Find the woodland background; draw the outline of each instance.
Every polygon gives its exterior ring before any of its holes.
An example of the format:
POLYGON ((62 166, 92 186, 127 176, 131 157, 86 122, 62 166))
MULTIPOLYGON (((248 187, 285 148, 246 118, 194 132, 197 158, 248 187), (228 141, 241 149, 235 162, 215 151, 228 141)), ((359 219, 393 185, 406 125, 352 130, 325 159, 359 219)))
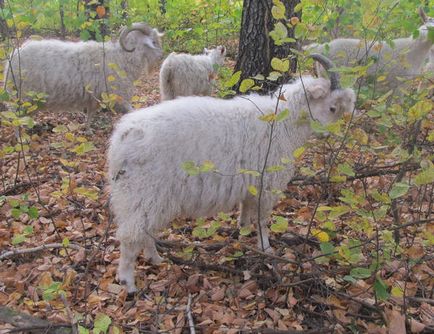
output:
MULTIPOLYGON (((434 331, 433 260, 434 228, 433 103, 427 96, 433 84, 426 78, 418 78, 399 101, 389 100, 390 96, 376 94, 370 87, 360 86, 358 79, 367 69, 362 63, 358 68, 340 70, 345 86, 353 86, 358 95, 358 115, 348 115, 338 123, 314 131, 331 135, 325 140, 313 140, 295 153, 297 176, 291 181, 270 222, 274 255, 265 254, 255 249, 255 229, 238 229, 236 222, 239 212, 221 213, 218 217, 189 221, 178 221, 160 235, 159 250, 169 259, 158 267, 149 265, 140 258, 135 276, 140 293, 131 299, 115 279, 119 250, 108 206, 105 153, 108 139, 119 115, 109 110, 99 113, 91 136, 84 131, 84 115, 58 111, 38 112, 44 97, 35 93, 32 102, 17 101, 0 87, 0 102, 10 107, 0 113, 0 305, 0 332, 7 333, 21 331, 59 333, 193 333, 192 322, 197 333, 429 333, 434 331)), ((5 60, 11 51, 27 38, 94 39, 101 41, 114 37, 122 25, 143 20, 165 32, 163 42, 166 55, 172 51, 200 53, 203 48, 223 44, 229 49, 226 67, 220 70, 218 96, 230 95, 232 86, 238 82, 233 70, 238 52, 243 2, 230 0, 148 0, 98 1, 88 0, 28 1, 0 0, 0 59, 5 60)), ((287 17, 298 46, 344 37, 384 40, 415 35, 420 23, 416 8, 422 5, 429 16, 434 16, 433 1, 303 0, 294 4, 298 19, 287 17)), ((145 107, 159 102, 158 73, 156 69, 151 75, 138 80, 134 108, 145 107)), ((298 72, 308 71, 313 65, 300 56, 298 72)))

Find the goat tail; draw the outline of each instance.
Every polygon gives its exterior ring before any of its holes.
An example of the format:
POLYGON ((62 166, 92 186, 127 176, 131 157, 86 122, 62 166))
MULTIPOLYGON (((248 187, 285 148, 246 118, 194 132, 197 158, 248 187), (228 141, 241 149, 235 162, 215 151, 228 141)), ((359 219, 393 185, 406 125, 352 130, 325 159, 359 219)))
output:
POLYGON ((169 66, 163 66, 161 70, 160 77, 160 87, 161 101, 171 100, 175 98, 174 89, 172 80, 172 71, 169 66))

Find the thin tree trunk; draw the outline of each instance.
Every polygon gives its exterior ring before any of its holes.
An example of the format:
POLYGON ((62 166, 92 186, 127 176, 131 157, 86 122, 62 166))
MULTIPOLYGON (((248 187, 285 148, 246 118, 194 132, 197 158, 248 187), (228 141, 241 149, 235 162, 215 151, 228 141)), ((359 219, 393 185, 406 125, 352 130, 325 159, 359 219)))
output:
POLYGON ((166 12, 166 8, 167 0, 159 0, 160 4, 160 10, 161 14, 165 14, 166 12))
POLYGON ((4 7, 4 0, 0 0, 0 40, 4 40, 9 37, 9 32, 6 21, 3 17, 4 7))
POLYGON ((127 12, 128 6, 128 1, 126 0, 122 0, 120 4, 121 6, 122 11, 121 16, 124 21, 126 21, 128 17, 128 10, 127 12))
POLYGON ((62 0, 59 1, 59 5, 60 23, 60 32, 63 39, 65 39, 66 35, 66 29, 64 19, 64 4, 62 0))
MULTIPOLYGON (((240 83, 244 79, 261 74, 267 77, 271 71, 271 61, 273 57, 281 58, 285 58, 292 54, 290 49, 295 47, 294 43, 286 43, 281 46, 276 46, 269 34, 274 28, 275 21, 272 16, 271 11, 273 5, 272 0, 244 0, 242 16, 241 30, 239 41, 239 49, 237 62, 235 66, 235 71, 242 71, 240 83)), ((280 84, 288 81, 290 76, 286 74, 276 82, 272 82, 268 81, 263 84, 262 93, 267 93, 276 89, 280 84)), ((294 16, 294 6, 299 3, 299 0, 284 0, 286 11, 286 18, 290 18, 294 16)), ((296 61, 291 61, 291 71, 295 73, 296 67, 296 61)), ((293 37, 293 30, 288 28, 289 32, 289 37, 293 37)), ((288 22, 281 20, 285 25, 288 22)), ((234 88, 238 90, 240 86, 234 88)))

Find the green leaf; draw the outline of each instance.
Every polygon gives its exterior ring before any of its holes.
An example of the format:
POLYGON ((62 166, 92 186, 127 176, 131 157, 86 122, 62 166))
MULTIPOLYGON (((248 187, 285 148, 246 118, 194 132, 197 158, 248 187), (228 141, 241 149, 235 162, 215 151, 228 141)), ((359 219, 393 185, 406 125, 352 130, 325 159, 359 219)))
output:
POLYGON ((29 208, 28 213, 29 217, 33 219, 37 219, 39 217, 39 213, 37 208, 32 206, 32 207, 29 208))
POLYGON ((204 172, 204 173, 208 172, 213 171, 216 169, 214 163, 210 161, 206 160, 206 162, 205 160, 200 168, 200 172, 204 172))
POLYGON ((76 187, 78 188, 74 188, 73 192, 77 194, 79 194, 88 198, 94 201, 96 201, 99 197, 99 192, 96 190, 84 187, 76 187))
POLYGON ((224 86, 227 88, 229 88, 237 84, 239 81, 241 77, 241 71, 238 71, 234 73, 229 80, 224 83, 224 86))
POLYGON ((354 268, 350 271, 350 275, 353 277, 357 279, 360 279, 369 278, 372 274, 371 270, 367 268, 363 268, 359 267, 360 268, 354 268))
POLYGON ((273 71, 268 75, 267 80, 273 81, 277 81, 282 75, 281 73, 274 71, 273 71))
POLYGON ((288 221, 286 218, 279 216, 275 216, 274 218, 276 222, 277 223, 272 224, 270 228, 271 230, 272 231, 276 233, 284 233, 287 231, 288 227, 288 221))
POLYGON ((246 92, 255 85, 255 81, 249 78, 247 79, 245 79, 241 82, 240 87, 239 89, 241 93, 245 93, 246 92))
POLYGON ((272 10, 272 14, 273 18, 277 20, 284 19, 285 17, 285 7, 283 3, 279 0, 273 0, 274 7, 273 5, 272 10))
POLYGON ((193 237, 202 238, 200 239, 209 237, 208 236, 206 228, 200 227, 195 227, 192 232, 192 235, 193 237))
POLYGON ((254 170, 241 169, 240 168, 239 173, 244 174, 251 175, 257 177, 261 175, 259 172, 254 170))
POLYGON ((334 245, 332 243, 328 242, 324 242, 320 243, 320 248, 323 255, 329 254, 331 254, 326 256, 331 256, 333 252, 334 254, 335 249, 334 245))
POLYGON ((62 241, 62 245, 65 247, 68 247, 70 243, 70 242, 69 238, 65 237, 62 241))
POLYGON ((91 332, 88 329, 80 325, 78 325, 78 330, 79 334, 88 334, 91 332))
POLYGON ((407 193, 410 187, 409 185, 405 183, 398 182, 396 183, 395 183, 389 193, 389 195, 391 199, 395 199, 403 196, 407 193))
POLYGON ((12 245, 16 245, 21 243, 25 241, 26 240, 26 236, 23 234, 17 234, 12 238, 12 242, 11 240, 12 245))
POLYGON ((196 166, 195 162, 193 161, 187 161, 183 163, 182 163, 181 167, 188 175, 193 176, 198 175, 200 172, 200 168, 196 166))
POLYGON ((283 73, 288 71, 289 70, 289 66, 290 64, 288 59, 282 60, 278 58, 272 58, 271 63, 272 68, 277 71, 283 73))
POLYGON ((276 119, 276 114, 272 112, 272 113, 262 115, 258 117, 261 121, 268 122, 274 122, 276 119))
POLYGON ((285 169, 285 167, 281 165, 277 165, 273 166, 270 166, 266 168, 266 172, 270 173, 277 172, 281 171, 285 169))
POLYGON ((346 281, 351 283, 355 283, 358 281, 356 280, 350 275, 346 275, 342 278, 346 281))
POLYGON ((19 219, 20 215, 21 217, 22 211, 18 208, 14 208, 11 210, 11 214, 13 218, 18 219, 19 219))
POLYGON ((277 113, 276 120, 278 122, 285 120, 289 115, 289 111, 290 110, 286 109, 284 110, 278 114, 277 113))
POLYGON ((426 169, 422 171, 418 174, 415 177, 415 184, 419 186, 427 184, 434 183, 434 166, 432 165, 426 169))
POLYGON ((97 314, 95 319, 93 332, 94 334, 105 333, 103 334, 107 333, 107 331, 112 321, 111 321, 110 317, 104 314, 100 313, 98 314, 97 314))
POLYGON ((333 220, 339 217, 344 214, 345 214, 352 210, 347 206, 341 205, 343 206, 339 206, 333 207, 332 208, 329 214, 329 219, 333 220))
POLYGON ((378 299, 382 300, 386 300, 389 298, 389 294, 387 290, 387 286, 381 278, 377 277, 375 282, 374 285, 374 291, 378 299))
POLYGON ((23 230, 23 234, 27 236, 28 235, 32 234, 33 232, 33 226, 27 225, 29 226, 26 226, 23 230))
POLYGON ((342 173, 348 176, 355 176, 355 173, 351 166, 348 163, 338 164, 338 170, 342 173))
POLYGON ((273 39, 275 44, 277 45, 281 45, 291 40, 288 36, 288 31, 285 25, 281 22, 277 22, 274 27, 274 30, 269 33, 270 37, 273 39))
POLYGON ((91 151, 95 150, 96 148, 92 142, 84 142, 70 150, 73 152, 77 153, 78 155, 82 155, 91 151))
POLYGON ((252 231, 250 227, 248 226, 244 226, 240 228, 240 235, 245 236, 246 236, 250 235, 252 231))
POLYGON ((253 185, 249 185, 248 187, 248 191, 254 196, 255 196, 259 193, 258 192, 257 188, 253 185))
POLYGON ((8 202, 11 207, 16 208, 20 206, 20 201, 15 199, 9 199, 8 202))
POLYGON ((319 122, 314 120, 311 120, 310 123, 310 125, 312 129, 315 133, 322 134, 324 134, 328 132, 326 128, 319 122))

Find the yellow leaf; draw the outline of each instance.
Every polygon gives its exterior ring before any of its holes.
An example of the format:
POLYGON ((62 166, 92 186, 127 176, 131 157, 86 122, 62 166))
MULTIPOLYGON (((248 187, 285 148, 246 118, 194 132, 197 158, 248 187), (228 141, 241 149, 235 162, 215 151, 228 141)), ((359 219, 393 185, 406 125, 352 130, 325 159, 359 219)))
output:
POLYGON ((330 239, 329 235, 325 232, 317 229, 313 229, 312 231, 312 235, 316 238, 321 242, 328 242, 330 239))
POLYGON ((117 79, 112 75, 110 75, 107 77, 107 81, 110 82, 114 81, 117 79))
POLYGON ((302 147, 297 148, 293 153, 294 158, 298 159, 303 154, 305 150, 305 147, 301 146, 302 147))
POLYGON ((254 185, 250 185, 249 187, 248 185, 248 191, 254 196, 256 196, 258 192, 256 187, 254 185))
POLYGON ((403 289, 399 286, 393 286, 391 290, 391 295, 394 297, 403 297, 404 293, 403 289))

